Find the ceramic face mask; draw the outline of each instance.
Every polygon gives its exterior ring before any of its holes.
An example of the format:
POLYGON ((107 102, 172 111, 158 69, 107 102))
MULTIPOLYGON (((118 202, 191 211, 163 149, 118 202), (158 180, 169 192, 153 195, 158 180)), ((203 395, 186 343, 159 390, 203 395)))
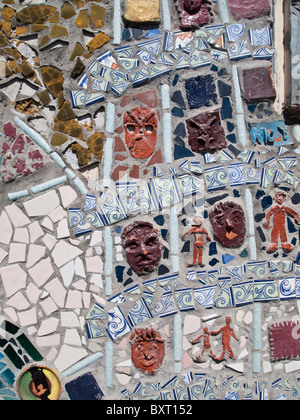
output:
POLYGON ((217 111, 211 111, 199 114, 191 118, 186 120, 188 132, 189 137, 188 138, 189 144, 192 150, 197 153, 202 152, 209 151, 220 150, 226 147, 226 143, 225 134, 221 124, 220 117, 218 109, 217 111))
POLYGON ((127 146, 132 157, 139 159, 146 159, 152 155, 157 141, 157 119, 155 113, 149 108, 136 107, 132 110, 125 113, 124 117, 125 139, 127 146))
POLYGON ((165 354, 165 350, 164 341, 161 337, 160 333, 155 331, 153 328, 147 328, 145 329, 136 329, 134 333, 133 332, 130 338, 131 342, 131 357, 134 364, 136 368, 141 370, 144 373, 150 374, 154 374, 162 364, 165 354))
POLYGON ((124 249, 126 250, 126 256, 129 264, 138 274, 142 274, 153 271, 159 264, 162 254, 162 244, 161 244, 157 233, 151 223, 138 221, 124 228, 122 236, 124 249))
POLYGON ((213 22, 213 16, 209 4, 209 0, 178 0, 177 5, 180 17, 180 26, 182 29, 186 29, 195 27, 199 27, 208 24, 209 22, 213 22))
POLYGON ((221 202, 216 205, 214 209, 210 212, 209 216, 214 232, 215 236, 224 247, 229 248, 238 248, 244 241, 246 232, 244 211, 240 205, 233 202, 221 202))

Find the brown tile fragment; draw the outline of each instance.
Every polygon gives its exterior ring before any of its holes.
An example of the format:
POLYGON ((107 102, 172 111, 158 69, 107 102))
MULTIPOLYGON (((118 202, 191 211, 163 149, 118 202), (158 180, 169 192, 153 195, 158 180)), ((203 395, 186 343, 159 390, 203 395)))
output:
POLYGON ((15 106, 15 108, 18 112, 23 113, 29 115, 34 115, 40 111, 40 106, 33 98, 29 98, 17 102, 15 106))
POLYGON ((105 19, 105 8, 102 7, 93 3, 92 2, 91 9, 91 26, 94 30, 96 28, 100 28, 103 26, 105 19))
POLYGON ((124 177, 129 168, 126 166, 119 165, 112 173, 112 176, 115 181, 117 181, 121 178, 124 177))
POLYGON ((51 101, 51 99, 48 91, 46 90, 43 91, 37 94, 38 97, 40 101, 43 105, 48 105, 51 101))
POLYGON ((72 78, 77 79, 78 79, 80 75, 81 75, 85 68, 84 64, 82 62, 79 57, 78 57, 76 61, 75 65, 72 70, 71 75, 72 78))
POLYGON ((156 91, 152 90, 150 91, 149 91, 138 93, 133 95, 133 97, 152 108, 157 107, 158 103, 158 101, 156 91))
POLYGON ((45 84, 48 90, 52 95, 54 99, 56 99, 63 88, 64 80, 64 79, 63 75, 61 71, 51 66, 44 66, 42 67, 41 68, 41 72, 44 84, 45 84))
POLYGON ((59 132, 80 139, 80 140, 84 140, 82 128, 75 119, 74 120, 62 121, 56 121, 55 120, 53 130, 59 132))
POLYGON ((0 47, 4 47, 5 46, 9 43, 7 38, 1 30, 0 33, 0 47))
POLYGON ((69 19, 76 15, 76 11, 74 10, 73 6, 66 2, 62 5, 61 10, 61 17, 64 19, 69 19))
POLYGON ((77 42, 74 48, 69 60, 72 61, 77 57, 82 56, 82 54, 83 54, 85 50, 83 46, 78 42, 77 42))
POLYGON ((48 35, 44 35, 41 40, 39 44, 39 48, 43 47, 44 46, 50 42, 50 40, 51 40, 49 35, 47 34, 48 35))
POLYGON ((0 81, 3 78, 10 77, 13 73, 12 71, 7 64, 8 63, 0 62, 0 81))
POLYGON ((24 8, 18 12, 16 14, 18 20, 25 24, 42 23, 44 23, 48 18, 50 16, 56 11, 56 7, 45 5, 47 6, 41 5, 31 5, 33 6, 28 6, 24 8))
POLYGON ((83 0, 69 0, 70 2, 74 4, 77 8, 81 8, 85 6, 85 4, 83 0))
POLYGON ((71 120, 76 118, 76 115, 73 110, 69 101, 65 101, 61 107, 55 118, 56 121, 64 121, 71 120))
POLYGON ((123 141, 121 138, 116 136, 115 139, 115 143, 114 152, 126 152, 127 150, 123 141))
POLYGON ((86 142, 89 148, 97 160, 100 162, 102 161, 103 152, 104 144, 104 133, 95 132, 88 138, 86 142))
POLYGON ((77 157, 78 163, 81 166, 85 166, 90 162, 91 158, 91 152, 90 150, 85 148, 79 144, 78 143, 74 143, 70 146, 70 150, 74 153, 75 153, 77 157))
POLYGON ((4 6, 1 10, 1 14, 5 21, 11 21, 11 20, 14 15, 16 11, 12 8, 8 6, 4 6))
POLYGON ((60 23, 60 16, 58 11, 54 12, 47 20, 47 23, 60 23))
POLYGON ((137 165, 133 165, 133 167, 129 174, 130 177, 135 179, 139 179, 139 166, 137 165))
POLYGON ((110 38, 108 35, 102 32, 99 32, 87 45, 89 52, 93 52, 101 47, 108 42, 109 42, 110 38))
POLYGON ((32 24, 31 27, 31 32, 39 32, 48 28, 48 26, 47 25, 39 24, 32 24))
POLYGON ((33 78, 35 76, 35 72, 32 66, 26 61, 28 60, 23 59, 20 68, 20 70, 23 76, 27 78, 33 78))
POLYGON ((65 143, 68 139, 69 138, 65 135, 61 133, 55 133, 52 138, 51 145, 55 146, 59 146, 65 143))
POLYGON ((77 20, 76 18, 75 23, 78 28, 82 28, 82 29, 90 27, 89 26, 90 22, 88 14, 88 10, 86 8, 85 10, 81 10, 78 15, 77 20))
POLYGON ((54 24, 52 27, 50 35, 51 38, 57 38, 63 36, 67 36, 69 35, 68 31, 66 27, 60 25, 54 24))

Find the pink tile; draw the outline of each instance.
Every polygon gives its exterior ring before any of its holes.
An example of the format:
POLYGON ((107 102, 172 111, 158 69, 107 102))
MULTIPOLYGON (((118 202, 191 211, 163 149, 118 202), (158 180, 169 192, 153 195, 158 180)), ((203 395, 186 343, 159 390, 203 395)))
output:
POLYGON ((7 245, 10 243, 13 233, 12 225, 8 216, 6 212, 4 210, 1 214, 0 219, 0 224, 1 228, 0 233, 0 243, 7 245))
POLYGON ((26 260, 26 244, 11 243, 9 249, 9 256, 8 263, 10 264, 18 262, 25 262, 26 260))
POLYGON ((11 265, 6 267, 0 268, 0 273, 2 280, 5 292, 7 297, 9 297, 21 289, 26 287, 26 283, 27 275, 25 271, 17 264, 13 265, 11 265))

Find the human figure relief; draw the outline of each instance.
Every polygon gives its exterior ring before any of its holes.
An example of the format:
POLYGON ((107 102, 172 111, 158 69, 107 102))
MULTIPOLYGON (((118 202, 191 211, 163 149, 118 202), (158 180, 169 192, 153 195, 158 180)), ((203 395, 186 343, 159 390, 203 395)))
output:
POLYGON ((231 337, 233 337, 236 341, 240 341, 239 340, 236 336, 233 330, 230 326, 231 321, 231 317, 226 317, 226 325, 222 327, 217 331, 210 333, 213 335, 217 335, 222 332, 222 342, 223 346, 222 353, 220 357, 215 357, 214 360, 217 361, 223 361, 226 353, 227 351, 229 352, 229 356, 232 360, 234 358, 234 354, 232 349, 230 345, 231 337))
POLYGON ((205 235, 207 240, 207 241, 211 241, 211 239, 206 229, 202 227, 203 220, 202 216, 194 219, 194 225, 192 225, 192 228, 183 235, 182 238, 189 234, 194 234, 194 249, 193 262, 188 264, 190 265, 188 266, 193 266, 196 262, 198 258, 198 264, 202 267, 206 266, 203 263, 203 252, 205 235))
POLYGON ((193 361, 197 363, 200 363, 202 360, 202 358, 206 350, 209 350, 211 356, 214 358, 216 357, 212 351, 210 341, 210 337, 212 334, 213 333, 209 332, 208 327, 203 328, 204 334, 202 334, 198 337, 192 341, 192 344, 195 344, 201 341, 202 337, 203 339, 203 347, 200 355, 194 358, 193 361))
POLYGON ((271 244, 267 252, 272 253, 277 250, 280 237, 282 249, 286 252, 291 252, 294 247, 288 241, 285 225, 286 217, 287 214, 293 217, 296 223, 296 224, 300 224, 300 218, 296 211, 288 207, 283 204, 286 200, 286 194, 284 191, 280 191, 275 194, 273 199, 276 204, 272 206, 266 217, 266 221, 263 226, 266 230, 270 229, 272 215, 273 217, 273 228, 271 234, 271 244))

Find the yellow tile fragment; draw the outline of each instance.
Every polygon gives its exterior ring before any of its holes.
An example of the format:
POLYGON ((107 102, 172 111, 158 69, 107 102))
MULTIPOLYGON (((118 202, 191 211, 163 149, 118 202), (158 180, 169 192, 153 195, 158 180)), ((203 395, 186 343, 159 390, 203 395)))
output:
POLYGON ((56 24, 55 23, 52 27, 50 35, 51 38, 57 38, 63 36, 69 36, 67 28, 56 24))
POLYGON ((85 51, 82 45, 78 42, 77 42, 70 57, 70 61, 72 61, 77 57, 81 57, 84 52, 85 51))
POLYGON ((110 40, 110 37, 106 34, 102 32, 99 32, 87 45, 89 52, 93 52, 98 49, 100 48, 110 40))
POLYGON ((53 13, 56 11, 56 7, 52 6, 44 5, 34 5, 30 6, 27 6, 16 13, 17 19, 23 23, 26 24, 40 23, 44 23, 49 17, 53 13))
POLYGON ((78 16, 76 20, 75 21, 76 26, 79 28, 88 28, 90 23, 87 9, 80 11, 78 16))
POLYGON ((12 8, 8 6, 6 6, 1 9, 1 14, 5 21, 11 21, 11 20, 14 15, 16 11, 12 8))
POLYGON ((64 19, 69 19, 76 15, 76 11, 74 10, 73 6, 66 2, 62 5, 61 10, 61 17, 64 19))
POLYGON ((103 26, 105 19, 105 8, 102 7, 96 4, 92 3, 91 8, 91 25, 93 29, 95 28, 99 28, 103 26))

